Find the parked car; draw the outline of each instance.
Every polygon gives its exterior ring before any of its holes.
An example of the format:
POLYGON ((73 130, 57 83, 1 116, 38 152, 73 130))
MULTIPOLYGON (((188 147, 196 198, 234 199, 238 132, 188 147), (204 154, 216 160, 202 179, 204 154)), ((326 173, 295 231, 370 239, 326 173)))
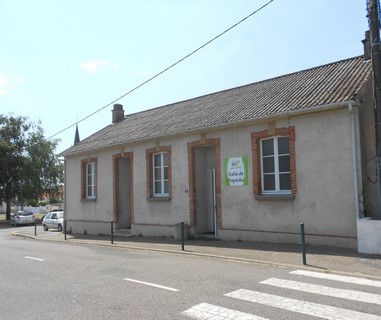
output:
POLYGON ((44 218, 42 222, 42 224, 44 231, 48 231, 50 227, 52 229, 56 229, 60 232, 62 232, 64 224, 64 212, 62 211, 52 211, 48 213, 47 213, 44 218))
POLYGON ((11 216, 11 223, 14 227, 15 226, 23 224, 34 224, 35 222, 35 217, 32 211, 19 211, 11 216))

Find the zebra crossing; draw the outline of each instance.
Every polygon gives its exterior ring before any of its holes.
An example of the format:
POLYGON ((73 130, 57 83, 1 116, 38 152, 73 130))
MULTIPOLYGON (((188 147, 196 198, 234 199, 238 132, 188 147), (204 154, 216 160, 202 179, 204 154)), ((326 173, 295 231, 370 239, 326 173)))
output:
MULTIPOLYGON (((377 281, 364 278, 338 275, 302 270, 296 270, 289 273, 292 276, 298 276, 297 281, 277 278, 270 278, 258 283, 266 287, 275 288, 292 292, 298 292, 316 295, 319 297, 328 297, 340 300, 342 299, 374 306, 381 306, 381 290, 372 290, 380 293, 373 293, 367 292, 365 288, 381 288, 381 281, 377 281), (313 284, 306 282, 306 279, 322 279, 326 282, 336 284, 345 284, 356 285, 356 290, 337 288, 333 286, 329 286, 313 284)), ((381 320, 381 307, 377 309, 380 311, 375 314, 342 308, 341 307, 302 300, 287 297, 286 294, 271 294, 255 290, 239 289, 238 290, 224 294, 225 297, 258 304, 269 307, 288 311, 298 313, 300 318, 304 316, 311 316, 324 319, 337 320, 381 320)), ((271 318, 265 318, 261 316, 207 303, 200 303, 180 313, 187 318, 207 320, 223 320, 227 319, 248 320, 271 320, 271 318)), ((372 308, 373 311, 378 308, 372 308)))

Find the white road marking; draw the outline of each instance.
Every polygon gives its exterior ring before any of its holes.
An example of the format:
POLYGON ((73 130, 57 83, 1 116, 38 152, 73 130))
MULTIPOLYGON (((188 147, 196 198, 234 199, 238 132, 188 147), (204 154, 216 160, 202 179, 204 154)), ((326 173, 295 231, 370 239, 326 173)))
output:
POLYGON ((25 256, 26 259, 29 259, 39 261, 43 261, 46 259, 37 258, 35 257, 25 256))
POLYGON ((245 313, 230 309, 221 307, 206 303, 201 303, 196 305, 180 314, 191 317, 195 319, 208 320, 210 319, 215 320, 233 319, 238 320, 267 320, 269 319, 258 316, 246 313, 245 313))
POLYGON ((275 278, 270 278, 259 283, 273 286, 283 288, 305 292, 327 296, 357 301, 368 303, 377 304, 381 305, 381 295, 359 291, 343 289, 340 289, 324 286, 294 281, 275 278))
POLYGON ((241 289, 224 295, 226 296, 237 299, 248 301, 282 309, 303 314, 319 317, 324 319, 337 320, 381 320, 381 316, 374 315, 350 310, 330 306, 293 299, 244 289, 241 289))
POLYGON ((124 278, 124 280, 132 282, 146 285, 150 286, 167 290, 176 292, 181 290, 173 288, 156 284, 142 281, 137 280, 128 278, 124 278))
POLYGON ((315 272, 304 270, 298 270, 290 272, 290 274, 300 275, 304 276, 311 277, 328 280, 336 281, 354 284, 361 285, 372 286, 377 287, 381 287, 381 281, 377 281, 368 279, 349 276, 342 276, 338 275, 330 274, 315 272))

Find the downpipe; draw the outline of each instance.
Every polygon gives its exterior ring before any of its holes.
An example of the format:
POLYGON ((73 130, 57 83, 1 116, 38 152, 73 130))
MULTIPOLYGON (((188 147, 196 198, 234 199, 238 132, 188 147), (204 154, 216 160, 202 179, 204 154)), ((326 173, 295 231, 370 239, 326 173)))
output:
POLYGON ((356 220, 360 220, 360 215, 359 198, 358 200, 359 194, 359 189, 358 172, 357 153, 356 134, 356 130, 355 115, 353 107, 353 102, 349 100, 348 105, 348 109, 351 115, 351 129, 352 151, 353 170, 354 186, 354 196, 355 206, 356 220))

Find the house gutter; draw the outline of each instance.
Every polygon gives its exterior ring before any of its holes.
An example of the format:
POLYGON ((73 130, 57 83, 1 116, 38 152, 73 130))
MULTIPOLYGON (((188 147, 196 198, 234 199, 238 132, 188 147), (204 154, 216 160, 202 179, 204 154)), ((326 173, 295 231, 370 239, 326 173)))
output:
POLYGON ((358 173, 357 152, 356 136, 356 132, 355 113, 353 107, 353 102, 349 100, 348 105, 348 109, 351 115, 351 129, 352 151, 353 170, 354 186, 354 198, 355 206, 356 220, 360 220, 360 215, 359 198, 358 200, 359 194, 359 188, 358 173))

